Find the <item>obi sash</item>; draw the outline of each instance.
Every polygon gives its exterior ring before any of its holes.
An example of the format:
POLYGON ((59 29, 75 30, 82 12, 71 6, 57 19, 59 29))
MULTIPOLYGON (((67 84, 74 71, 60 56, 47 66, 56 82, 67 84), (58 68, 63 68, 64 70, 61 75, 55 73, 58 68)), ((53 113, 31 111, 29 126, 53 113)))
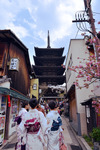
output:
POLYGON ((39 131, 40 127, 41 126, 39 120, 38 122, 37 118, 32 118, 34 119, 27 120, 24 125, 26 127, 27 131, 27 133, 37 133, 39 131))
POLYGON ((52 127, 51 126, 51 131, 57 131, 62 124, 62 121, 60 117, 59 118, 58 116, 57 121, 53 120, 52 127))

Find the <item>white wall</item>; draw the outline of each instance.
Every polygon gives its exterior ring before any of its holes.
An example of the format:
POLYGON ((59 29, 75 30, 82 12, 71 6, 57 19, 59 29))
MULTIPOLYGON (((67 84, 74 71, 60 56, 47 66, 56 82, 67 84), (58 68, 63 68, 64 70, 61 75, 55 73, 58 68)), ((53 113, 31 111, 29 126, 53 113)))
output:
MULTIPOLYGON (((80 64, 79 61, 80 63, 81 59, 77 59, 77 57, 82 58, 88 58, 89 55, 84 52, 88 52, 88 51, 85 44, 85 40, 83 39, 72 39, 70 42, 70 44, 67 58, 66 63, 66 69, 68 66, 70 58, 71 53, 72 55, 72 66, 75 66, 80 64)), ((93 90, 93 85, 90 85, 88 89, 86 88, 78 89, 80 88, 75 87, 76 93, 77 108, 77 112, 79 113, 83 112, 82 113, 84 112, 84 108, 80 103, 87 99, 92 95, 94 94, 90 91, 93 90)), ((73 83, 74 81, 75 83, 76 79, 77 73, 76 73, 73 71, 71 71, 71 75, 69 80, 67 84, 67 91, 69 90, 73 83)), ((77 80, 79 80, 79 84, 82 85, 83 85, 83 79, 81 78, 79 79, 77 80)), ((66 72, 66 77, 67 75, 67 70, 66 72)))
MULTIPOLYGON (((72 39, 70 42, 69 49, 66 61, 66 79, 68 78, 67 69, 69 64, 71 53, 72 55, 72 66, 77 66, 75 65, 79 66, 80 63, 78 63, 82 60, 78 59, 77 58, 77 57, 84 58, 88 58, 89 54, 88 50, 87 49, 85 44, 85 40, 83 39, 72 39), (88 54, 87 54, 84 52, 88 52, 88 54)), ((80 114, 80 120, 81 132, 82 134, 86 134, 87 132, 86 118, 85 113, 85 107, 80 104, 85 100, 89 99, 90 96, 94 94, 90 91, 93 90, 93 84, 91 84, 88 89, 86 88, 79 89, 79 88, 75 86, 76 101, 77 113, 80 114)), ((75 73, 77 72, 71 71, 71 74, 69 79, 67 83, 66 82, 67 88, 67 93, 71 87, 76 80, 76 76, 79 74, 75 73)), ((79 80, 79 84, 82 85, 83 85, 83 79, 81 78, 79 79, 77 80, 79 80)))
POLYGON ((93 86, 94 84, 94 93, 96 96, 100 96, 100 81, 99 78, 97 81, 99 82, 94 82, 93 86), (97 87, 98 85, 99 87, 97 87))

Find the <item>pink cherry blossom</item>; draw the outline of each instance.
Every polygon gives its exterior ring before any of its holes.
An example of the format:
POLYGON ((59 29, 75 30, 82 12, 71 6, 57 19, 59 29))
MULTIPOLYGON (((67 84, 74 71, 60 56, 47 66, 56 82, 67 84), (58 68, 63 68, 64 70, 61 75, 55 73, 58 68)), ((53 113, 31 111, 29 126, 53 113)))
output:
POLYGON ((92 104, 96 104, 96 101, 92 101, 92 104))

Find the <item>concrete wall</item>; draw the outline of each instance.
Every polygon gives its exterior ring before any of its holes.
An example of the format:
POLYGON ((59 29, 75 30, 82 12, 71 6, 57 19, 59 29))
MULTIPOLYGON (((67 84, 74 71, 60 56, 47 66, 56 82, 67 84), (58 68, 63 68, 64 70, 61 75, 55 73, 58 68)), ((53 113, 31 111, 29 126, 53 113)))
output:
POLYGON ((96 81, 99 81, 93 84, 94 86, 94 91, 95 95, 100 96, 100 80, 99 79, 96 81), (98 86, 98 87, 97 88, 97 86, 98 86))

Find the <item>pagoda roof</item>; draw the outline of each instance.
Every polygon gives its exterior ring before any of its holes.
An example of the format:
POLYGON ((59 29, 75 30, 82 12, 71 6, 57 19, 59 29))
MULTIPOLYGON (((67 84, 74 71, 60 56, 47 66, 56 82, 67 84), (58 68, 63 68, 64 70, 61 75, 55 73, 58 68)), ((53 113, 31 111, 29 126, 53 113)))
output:
POLYGON ((63 76, 51 76, 47 75, 49 76, 38 76, 36 77, 40 79, 39 80, 40 84, 44 82, 46 82, 48 84, 55 85, 59 85, 64 83, 65 81, 65 76, 61 75, 63 76))
POLYGON ((55 73, 58 75, 63 75, 63 74, 65 70, 66 69, 61 66, 33 66, 33 69, 36 75, 42 75, 43 71, 44 72, 50 73, 49 72, 53 75, 53 73, 57 72, 55 73))
POLYGON ((46 56, 51 57, 51 55, 54 56, 62 56, 64 50, 64 46, 63 48, 42 48, 34 47, 36 56, 41 57, 46 56))
POLYGON ((64 60, 65 60, 65 56, 57 57, 48 57, 50 58, 46 57, 39 57, 33 56, 35 63, 35 64, 40 66, 45 65, 43 64, 48 62, 52 64, 53 63, 57 64, 55 65, 59 65, 63 64, 64 60))

